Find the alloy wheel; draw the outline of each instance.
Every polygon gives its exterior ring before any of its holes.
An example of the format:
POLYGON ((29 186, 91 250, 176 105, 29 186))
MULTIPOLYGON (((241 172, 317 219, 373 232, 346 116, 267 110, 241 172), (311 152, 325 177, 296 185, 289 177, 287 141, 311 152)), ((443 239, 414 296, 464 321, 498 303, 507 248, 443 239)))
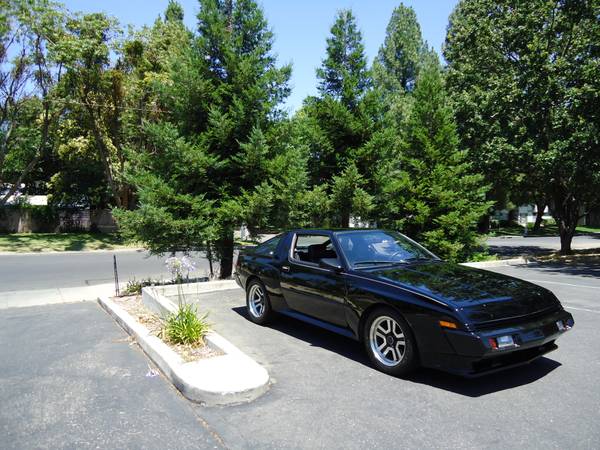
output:
POLYGON ((258 318, 262 317, 265 310, 265 296, 264 292, 262 288, 259 284, 255 284, 251 286, 248 294, 249 302, 248 301, 250 312, 254 317, 258 318))
POLYGON ((369 344, 372 352, 377 360, 386 366, 390 367, 397 366, 402 360, 405 354, 406 348, 406 341, 403 329, 399 323, 392 317, 383 315, 375 319, 371 325, 369 332, 369 344))

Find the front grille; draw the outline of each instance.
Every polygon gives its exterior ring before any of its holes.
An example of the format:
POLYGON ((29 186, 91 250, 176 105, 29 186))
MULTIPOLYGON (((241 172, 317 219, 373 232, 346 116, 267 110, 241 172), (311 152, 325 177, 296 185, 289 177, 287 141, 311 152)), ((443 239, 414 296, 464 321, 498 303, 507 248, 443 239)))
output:
POLYGON ((481 374, 486 372, 493 371, 515 365, 523 364, 533 360, 545 354, 558 348, 553 341, 538 347, 515 351, 513 352, 484 359, 473 363, 473 374, 481 374))
POLYGON ((496 320, 478 323, 472 325, 473 331, 483 331, 492 329, 518 325, 537 320, 549 315, 553 314, 562 310, 559 304, 546 309, 523 316, 496 320))

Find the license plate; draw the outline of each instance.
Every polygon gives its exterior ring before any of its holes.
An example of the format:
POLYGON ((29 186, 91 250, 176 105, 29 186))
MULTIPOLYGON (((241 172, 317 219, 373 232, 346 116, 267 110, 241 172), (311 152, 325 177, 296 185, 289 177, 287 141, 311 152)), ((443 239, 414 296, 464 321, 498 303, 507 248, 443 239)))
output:
POLYGON ((560 320, 556 322, 556 325, 559 331, 565 331, 565 329, 566 329, 564 324, 563 321, 560 320))
POLYGON ((496 337, 497 343, 499 348, 509 347, 514 345, 514 341, 512 337, 513 336, 501 336, 497 338, 496 337))

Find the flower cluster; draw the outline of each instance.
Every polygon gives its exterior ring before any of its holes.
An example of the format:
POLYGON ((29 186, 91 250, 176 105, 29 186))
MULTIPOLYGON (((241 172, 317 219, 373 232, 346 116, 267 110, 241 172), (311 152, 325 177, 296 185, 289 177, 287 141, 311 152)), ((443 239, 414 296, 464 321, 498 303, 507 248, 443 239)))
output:
POLYGON ((165 264, 175 279, 182 279, 184 274, 187 276, 196 269, 195 263, 189 258, 185 256, 178 258, 173 256, 166 259, 165 264))

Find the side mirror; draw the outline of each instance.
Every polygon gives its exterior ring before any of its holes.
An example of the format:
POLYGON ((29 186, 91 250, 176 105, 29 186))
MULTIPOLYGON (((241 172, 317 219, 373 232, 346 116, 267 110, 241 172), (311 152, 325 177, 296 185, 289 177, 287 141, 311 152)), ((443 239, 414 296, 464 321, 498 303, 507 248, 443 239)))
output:
POLYGON ((340 272, 344 269, 337 258, 323 258, 319 260, 319 267, 337 272, 340 272))

